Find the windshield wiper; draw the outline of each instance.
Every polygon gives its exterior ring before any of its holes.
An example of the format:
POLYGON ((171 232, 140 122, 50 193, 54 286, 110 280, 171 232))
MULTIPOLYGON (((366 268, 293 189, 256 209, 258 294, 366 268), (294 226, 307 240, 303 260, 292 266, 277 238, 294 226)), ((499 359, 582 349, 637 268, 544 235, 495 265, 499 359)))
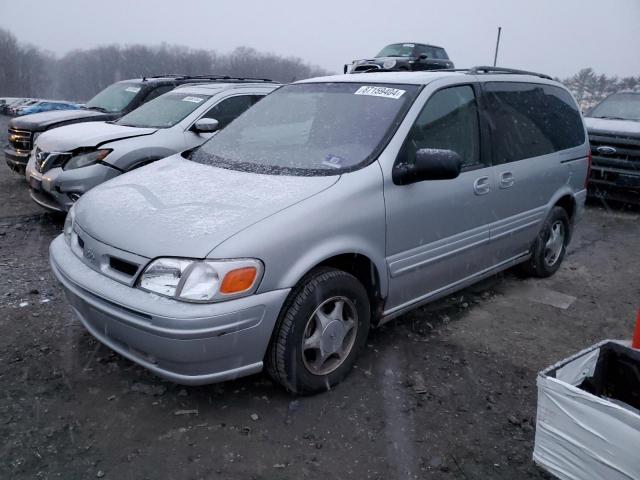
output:
POLYGON ((594 118, 596 118, 616 120, 632 120, 634 119, 620 117, 612 116, 598 116, 594 118))
POLYGON ((108 110, 102 107, 93 106, 91 107, 86 107, 87 109, 96 110, 104 113, 108 113, 108 110))

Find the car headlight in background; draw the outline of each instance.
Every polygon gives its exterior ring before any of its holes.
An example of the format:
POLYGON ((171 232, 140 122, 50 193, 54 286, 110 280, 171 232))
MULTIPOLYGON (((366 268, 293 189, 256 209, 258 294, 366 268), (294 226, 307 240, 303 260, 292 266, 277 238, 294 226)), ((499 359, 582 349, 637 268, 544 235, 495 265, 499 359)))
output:
POLYGON ((110 149, 101 149, 97 150, 79 153, 67 161, 63 167, 64 170, 68 170, 75 169, 87 166, 92 165, 101 161, 113 150, 110 149))
POLYGON ((383 63, 383 68, 387 69, 391 69, 395 67, 396 65, 396 60, 391 59, 389 60, 385 60, 383 63))
POLYGON ((72 206, 66 216, 63 229, 63 234, 66 242, 70 245, 72 231, 74 226, 75 216, 74 206, 72 206))
POLYGON ((256 259, 218 260, 195 260, 176 258, 161 258, 153 261, 146 267, 139 280, 138 287, 144 290, 179 300, 194 302, 216 302, 249 295, 255 292, 260 281, 264 270, 262 263, 256 259))

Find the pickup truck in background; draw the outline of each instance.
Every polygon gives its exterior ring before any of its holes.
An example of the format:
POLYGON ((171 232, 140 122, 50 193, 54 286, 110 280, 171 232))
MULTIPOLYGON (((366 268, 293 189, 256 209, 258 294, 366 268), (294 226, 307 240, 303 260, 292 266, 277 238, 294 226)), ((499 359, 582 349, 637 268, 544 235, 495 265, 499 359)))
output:
POLYGON ((587 113, 585 120, 590 140, 592 156, 592 164, 588 190, 590 196, 606 200, 621 201, 640 205, 640 91, 622 91, 609 96, 587 113))

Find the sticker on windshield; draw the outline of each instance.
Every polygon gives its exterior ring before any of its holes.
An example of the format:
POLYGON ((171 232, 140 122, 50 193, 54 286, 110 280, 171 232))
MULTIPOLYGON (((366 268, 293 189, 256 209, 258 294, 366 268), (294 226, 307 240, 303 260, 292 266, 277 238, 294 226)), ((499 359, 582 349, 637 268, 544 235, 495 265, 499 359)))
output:
POLYGON ((191 96, 187 96, 182 99, 182 101, 190 102, 195 103, 201 103, 203 100, 203 98, 191 96))
POLYGON ((413 47, 416 45, 411 43, 406 43, 402 45, 404 46, 402 47, 413 47))
POLYGON ((405 92, 405 90, 385 87, 373 86, 362 86, 354 93, 357 95, 365 95, 382 97, 389 98, 399 99, 405 92))
POLYGON ((342 167, 343 159, 340 157, 336 155, 332 154, 328 154, 323 161, 322 164, 329 167, 338 169, 342 167))
POLYGON ((128 87, 124 90, 128 92, 136 93, 140 91, 140 87, 128 87))

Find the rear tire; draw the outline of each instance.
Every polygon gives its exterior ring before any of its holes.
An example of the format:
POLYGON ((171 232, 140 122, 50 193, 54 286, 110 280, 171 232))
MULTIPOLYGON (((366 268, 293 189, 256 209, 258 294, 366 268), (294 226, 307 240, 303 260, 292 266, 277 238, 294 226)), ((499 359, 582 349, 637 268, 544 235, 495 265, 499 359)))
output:
POLYGON ((366 340, 370 324, 371 308, 366 290, 354 276, 344 271, 328 268, 320 268, 305 277, 293 291, 283 307, 266 355, 266 368, 271 377, 291 392, 301 394, 311 394, 328 390, 342 380, 352 368, 358 355, 366 340))
POLYGON ((571 224, 567 212, 561 207, 556 206, 552 208, 539 233, 532 247, 530 259, 522 265, 521 269, 525 274, 540 278, 545 278, 554 274, 560 267, 566 253, 566 248, 569 242, 571 235, 571 224))

